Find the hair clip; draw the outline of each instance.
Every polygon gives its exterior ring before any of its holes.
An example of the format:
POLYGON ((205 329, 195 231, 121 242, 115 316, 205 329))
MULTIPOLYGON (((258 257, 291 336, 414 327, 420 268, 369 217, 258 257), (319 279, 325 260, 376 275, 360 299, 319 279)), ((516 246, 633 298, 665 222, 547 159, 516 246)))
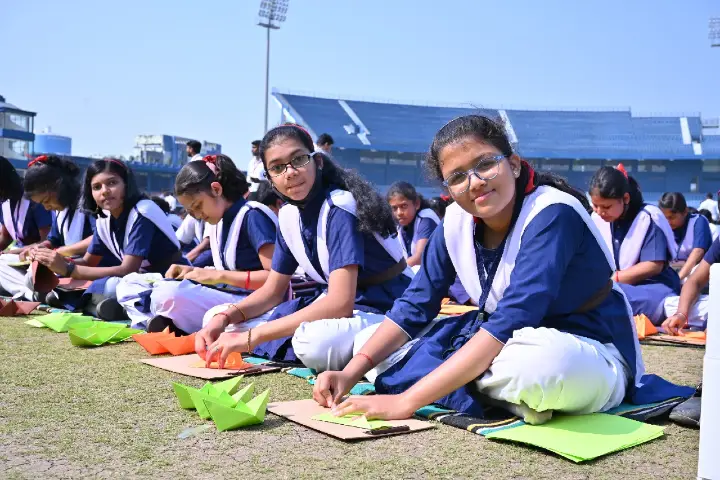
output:
POLYGON ((628 179, 628 175, 627 171, 622 163, 621 163, 617 165, 616 170, 620 171, 625 177, 627 179, 628 179))
POLYGON ((31 167, 37 163, 46 163, 48 159, 49 158, 45 155, 41 155, 32 160, 28 163, 28 168, 31 167))

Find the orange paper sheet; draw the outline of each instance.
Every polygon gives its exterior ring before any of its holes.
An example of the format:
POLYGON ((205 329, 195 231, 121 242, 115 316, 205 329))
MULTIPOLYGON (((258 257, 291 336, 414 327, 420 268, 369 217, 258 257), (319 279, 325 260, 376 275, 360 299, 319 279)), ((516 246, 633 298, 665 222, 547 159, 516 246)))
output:
MULTIPOLYGON (((239 370, 247 368, 254 366, 249 363, 243 361, 241 354, 237 352, 232 352, 228 357, 225 362, 224 369, 233 370, 239 370)), ((194 368, 206 368, 205 360, 200 360, 189 365, 194 368)), ((210 368, 215 369, 219 368, 217 360, 210 363, 210 368)))

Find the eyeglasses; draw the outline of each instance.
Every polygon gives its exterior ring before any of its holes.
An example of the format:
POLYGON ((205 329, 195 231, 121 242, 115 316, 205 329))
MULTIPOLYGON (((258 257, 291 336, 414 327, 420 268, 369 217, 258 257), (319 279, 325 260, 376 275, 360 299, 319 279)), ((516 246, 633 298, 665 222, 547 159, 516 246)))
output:
POLYGON ((273 165, 267 169, 269 177, 274 178, 280 176, 286 173, 288 167, 291 166, 296 170, 297 170, 309 164, 312 158, 311 154, 305 154, 297 156, 287 163, 278 163, 273 165))
POLYGON ((474 175, 481 180, 486 181, 494 179, 499 173, 499 169, 500 161, 506 156, 502 155, 481 158, 475 167, 465 172, 458 172, 453 174, 441 183, 446 187, 453 197, 461 195, 469 189, 470 181, 470 176, 474 175))

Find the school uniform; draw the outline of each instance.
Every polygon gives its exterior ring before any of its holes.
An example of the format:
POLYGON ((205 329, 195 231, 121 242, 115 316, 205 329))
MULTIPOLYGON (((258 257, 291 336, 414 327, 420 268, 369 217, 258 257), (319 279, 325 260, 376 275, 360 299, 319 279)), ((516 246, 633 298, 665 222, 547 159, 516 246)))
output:
POLYGON ((594 213, 593 218, 613 256, 615 269, 623 270, 645 261, 664 262, 662 272, 635 285, 621 283, 620 286, 630 303, 634 315, 644 314, 657 326, 665 319, 664 302, 667 297, 679 294, 681 286, 680 280, 676 272, 668 264, 675 256, 678 249, 674 234, 664 216, 657 217, 654 213, 655 206, 647 205, 633 217, 622 218, 610 223, 604 221, 594 213))
MULTIPOLYGON (((480 245, 483 224, 455 204, 449 206, 443 225, 438 227, 425 249, 422 266, 409 288, 386 315, 412 340, 370 373, 378 393, 400 394, 438 367, 481 329, 505 345, 487 371, 474 381, 437 401, 441 405, 479 417, 483 416, 482 402, 498 404, 533 422, 546 421, 552 411, 580 414, 609 410, 625 399, 638 403, 646 403, 680 395, 690 395, 693 389, 677 387, 655 376, 644 376, 644 367, 631 313, 622 291, 609 281, 614 269, 611 252, 606 248, 598 230, 580 203, 573 196, 543 185, 525 197, 506 241, 494 251, 480 245), (442 297, 457 275, 480 311, 434 321, 440 309, 442 297)), ((371 327, 356 338, 354 351, 358 352, 375 328, 371 327)))
MULTIPOLYGON (((77 243, 92 235, 95 223, 95 219, 76 208, 66 208, 56 215, 52 215, 43 209, 53 221, 47 239, 53 249, 77 243)), ((12 295, 22 294, 25 299, 32 300, 34 289, 30 268, 16 268, 0 263, 0 283, 5 290, 12 295)), ((38 203, 34 205, 42 208, 38 203)))
MULTIPOLYGON (((415 254, 417 242, 429 239, 434 230, 441 222, 439 218, 432 209, 426 208, 417 212, 414 220, 406 226, 398 226, 398 240, 403 250, 403 254, 406 259, 415 254)), ((416 273, 420 266, 412 267, 416 273)))
POLYGON ((683 261, 687 260, 691 252, 696 248, 700 248, 707 252, 712 243, 712 236, 709 223, 705 217, 697 214, 688 214, 683 225, 673 230, 676 243, 678 247, 674 260, 683 261))
MULTIPOLYGON (((706 330, 708 318, 710 308, 709 295, 700 295, 696 302, 686 314, 689 328, 696 330, 706 330)), ((720 240, 714 240, 702 259, 710 265, 720 262, 720 240)), ((677 313, 679 305, 680 296, 672 296, 665 299, 664 306, 666 316, 669 317, 677 313)))
MULTIPOLYGON (((293 336, 272 341, 257 346, 252 353, 265 358, 290 362, 300 362, 318 371, 343 369, 352 356, 352 348, 355 335, 368 326, 382 321, 384 311, 390 308, 395 299, 401 296, 414 274, 405 264, 401 248, 394 236, 383 239, 380 235, 360 232, 356 215, 356 203, 352 194, 331 186, 308 202, 303 209, 287 204, 280 209, 279 228, 271 269, 283 275, 293 275, 300 266, 307 276, 322 285, 327 285, 332 271, 352 265, 358 265, 358 286, 356 291, 354 316, 350 318, 318 320, 301 324, 293 336)), ((308 305, 326 293, 314 296, 297 298, 278 305, 269 319, 273 320, 289 315, 308 305)), ((204 324, 224 308, 220 306, 206 313, 204 324)), ((263 322, 235 326, 239 330, 243 330, 263 322)))
MULTIPOLYGON (((258 252, 264 245, 276 243, 277 219, 273 211, 259 202, 250 202, 240 199, 227 210, 217 225, 209 225, 207 230, 210 240, 210 250, 215 270, 253 271, 264 270, 258 252)), ((188 333, 196 332, 203 327, 202 319, 207 311, 220 304, 236 303, 246 297, 252 291, 227 285, 207 286, 188 280, 164 280, 156 283, 151 290, 150 296, 149 309, 125 308, 135 325, 144 327, 149 319, 157 315, 170 318, 179 329, 188 333)), ((118 298, 125 307, 127 300, 121 297, 118 289, 118 298)))
MULTIPOLYGON (((409 225, 404 227, 398 226, 398 240, 403 249, 403 255, 407 258, 415 254, 415 248, 418 241, 423 239, 428 240, 441 221, 436 213, 431 209, 427 208, 417 212, 415 220, 409 225)), ((453 300, 460 304, 465 304, 471 299, 465 291, 459 279, 458 279, 449 287, 448 296, 453 300)), ((419 271, 421 265, 417 265, 410 268, 415 272, 419 271)))
POLYGON ((12 239, 16 243, 16 247, 26 246, 40 241, 41 239, 39 230, 51 226, 53 221, 51 212, 47 211, 42 205, 34 202, 26 198, 22 197, 19 201, 7 200, 0 205, 0 225, 4 226, 12 239))
MULTIPOLYGON (((173 263, 182 263, 183 259, 180 252, 180 246, 175 233, 169 220, 162 210, 152 200, 142 199, 133 206, 125 209, 119 217, 115 218, 107 212, 105 217, 97 217, 95 234, 88 248, 88 253, 102 257, 111 256, 121 263, 125 255, 133 255, 143 259, 140 269, 140 273, 159 273, 164 274, 173 263)), ((121 277, 106 277, 93 281, 85 295, 97 295, 96 301, 103 297, 114 297, 121 277)))

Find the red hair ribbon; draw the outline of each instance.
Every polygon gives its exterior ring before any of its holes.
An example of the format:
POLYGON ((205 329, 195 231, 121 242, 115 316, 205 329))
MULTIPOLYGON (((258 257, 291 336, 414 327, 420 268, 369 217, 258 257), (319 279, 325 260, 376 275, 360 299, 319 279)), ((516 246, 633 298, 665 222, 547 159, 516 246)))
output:
POLYGON ((440 197, 443 201, 448 201, 450 200, 450 196, 449 195, 441 194, 440 197))
POLYGON ((42 155, 37 157, 28 163, 28 169, 37 163, 46 163, 48 159, 47 155, 42 155))
POLYGON ((627 179, 628 179, 628 175, 627 171, 622 163, 621 163, 617 165, 616 169, 622 173, 625 177, 627 179))
POLYGON ((217 174, 217 155, 208 155, 202 158, 202 160, 211 171, 215 174, 217 174))
POLYGON ((535 171, 533 167, 529 163, 522 159, 521 164, 523 166, 525 166, 528 171, 528 180, 524 192, 526 195, 533 191, 535 188, 534 182, 535 178, 535 171))

